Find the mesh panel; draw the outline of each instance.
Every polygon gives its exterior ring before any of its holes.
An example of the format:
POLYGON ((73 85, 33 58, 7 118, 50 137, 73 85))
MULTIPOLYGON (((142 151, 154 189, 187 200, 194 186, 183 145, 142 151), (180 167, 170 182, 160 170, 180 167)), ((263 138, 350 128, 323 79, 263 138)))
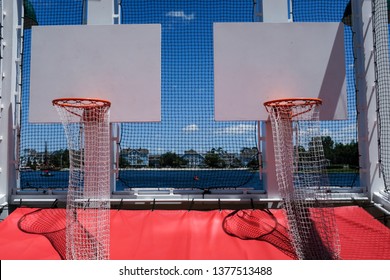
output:
POLYGON ((389 125, 390 119, 390 96, 389 98, 390 82, 389 78, 390 72, 389 47, 389 30, 388 26, 389 20, 388 5, 388 1, 373 1, 373 27, 374 43, 375 65, 376 84, 377 102, 379 141, 379 161, 381 165, 381 171, 385 185, 385 191, 388 192, 390 191, 389 179, 390 175, 390 129, 389 125))
POLYGON ((189 188, 232 187, 246 187, 261 188, 258 173, 257 124, 253 122, 214 122, 213 77, 213 22, 232 22, 253 21, 253 1, 244 0, 202 1, 189 0, 181 1, 147 1, 141 0, 133 1, 123 0, 121 6, 123 24, 138 24, 159 23, 162 27, 162 123, 122 124, 120 180, 117 189, 122 187, 182 187, 189 188))
POLYGON ((359 162, 357 134, 357 123, 356 94, 354 74, 353 34, 350 24, 350 16, 346 17, 344 16, 350 8, 349 4, 349 0, 292 0, 293 22, 344 22, 345 41, 344 39, 345 49, 346 79, 348 111, 348 119, 339 121, 322 121, 321 124, 325 156, 330 163, 328 167, 330 184, 335 186, 350 187, 360 187, 359 172, 359 162))
MULTIPOLYGON (((257 122, 214 122, 213 77, 213 22, 254 22, 254 10, 261 11, 261 1, 244 0, 188 1, 170 1, 122 0, 120 8, 122 24, 137 24, 158 23, 162 25, 162 123, 121 124, 121 148, 119 164, 121 168, 116 190, 139 187, 211 188, 216 187, 246 187, 258 189, 264 188, 258 173, 259 157, 257 138, 257 122)), ((24 46, 22 70, 21 128, 20 139, 20 188, 67 188, 69 163, 65 137, 61 125, 32 124, 28 122, 31 31, 28 25, 55 25, 82 24, 85 10, 82 0, 30 0, 34 13, 24 16, 24 46)), ((329 180, 332 185, 352 187, 359 186, 356 125, 355 90, 353 72, 352 34, 350 27, 346 25, 345 39, 346 51, 348 102, 348 120, 323 122, 322 126, 324 145, 325 155, 329 161, 329 180)), ((316 21, 320 22, 341 21, 347 6, 347 0, 324 1, 293 0, 291 7, 294 21, 316 21)))
POLYGON ((33 124, 28 122, 29 107, 30 69, 31 45, 31 25, 75 25, 83 23, 83 0, 31 0, 24 3, 24 24, 23 47, 22 74, 21 120, 20 145, 20 186, 22 189, 31 188, 67 188, 69 173, 67 170, 69 167, 69 154, 63 129, 60 124, 33 124))
MULTIPOLYGON (((121 142, 120 169, 116 189, 121 190, 130 187, 196 187, 241 187, 262 188, 258 173, 257 124, 244 122, 219 123, 213 122, 213 22, 224 21, 253 21, 253 1, 220 1, 210 2, 188 1, 121 1, 122 24, 151 23, 162 23, 162 122, 157 124, 121 124, 121 142)), ((24 46, 22 117, 21 146, 21 188, 66 188, 69 163, 65 139, 59 125, 40 125, 28 123, 28 110, 31 31, 26 28, 24 46), (49 170, 50 172, 30 172, 33 170, 49 170)), ((81 24, 83 20, 83 1, 62 1, 36 0, 31 2, 39 25, 66 24, 81 24)))

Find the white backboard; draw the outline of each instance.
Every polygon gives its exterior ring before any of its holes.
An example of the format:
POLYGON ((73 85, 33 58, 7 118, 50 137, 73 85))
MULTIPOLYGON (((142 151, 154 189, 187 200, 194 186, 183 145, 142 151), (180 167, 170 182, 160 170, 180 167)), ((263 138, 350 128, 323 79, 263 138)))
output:
POLYGON ((34 26, 32 31, 30 86, 30 105, 29 118, 30 122, 51 123, 60 121, 58 114, 52 104, 52 99, 67 97, 80 97, 105 99, 111 101, 110 122, 153 122, 161 120, 161 29, 160 25, 151 24, 149 25, 88 25, 66 26, 34 26))
POLYGON ((345 66, 344 32, 343 25, 338 23, 214 23, 214 61, 215 119, 219 121, 240 120, 266 120, 268 116, 263 103, 272 99, 298 97, 321 98, 323 102, 320 116, 321 120, 347 119, 347 110, 345 66))

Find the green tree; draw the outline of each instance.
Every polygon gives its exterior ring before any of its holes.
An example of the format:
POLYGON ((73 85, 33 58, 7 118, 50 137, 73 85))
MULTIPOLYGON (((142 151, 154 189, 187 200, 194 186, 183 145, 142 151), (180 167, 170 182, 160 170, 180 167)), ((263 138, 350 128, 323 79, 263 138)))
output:
POLYGON ((359 166, 359 158, 358 147, 358 143, 354 141, 352 141, 352 142, 348 144, 338 143, 335 145, 334 152, 334 163, 337 164, 347 164, 351 166, 359 166))
POLYGON ((257 156, 253 158, 248 162, 247 167, 251 168, 252 169, 258 169, 259 167, 259 161, 257 156))
POLYGON ((31 168, 34 170, 38 169, 37 168, 38 163, 37 162, 35 159, 31 165, 31 168))
POLYGON ((332 163, 334 159, 334 142, 330 136, 323 136, 322 139, 322 143, 324 151, 324 155, 326 159, 330 160, 332 163))
POLYGON ((67 149, 63 150, 61 150, 63 149, 52 152, 48 157, 49 157, 48 161, 45 165, 45 168, 51 168, 58 169, 65 168, 69 168, 70 164, 69 163, 69 152, 67 149))
POLYGON ((218 148, 218 149, 213 148, 205 155, 205 159, 204 163, 208 166, 212 168, 222 168, 226 167, 226 165, 225 161, 221 158, 221 154, 225 153, 224 152, 222 148, 218 148))
POLYGON ((119 159, 119 168, 126 168, 130 166, 129 162, 128 161, 123 154, 120 154, 119 159))
POLYGON ((234 157, 233 161, 232 161, 230 166, 233 168, 237 168, 242 167, 242 162, 239 160, 241 159, 235 158, 234 157))
POLYGON ((64 149, 66 150, 63 150, 62 155, 62 168, 69 168, 70 166, 69 150, 68 149, 64 149))
POLYGON ((47 165, 48 168, 50 164, 50 167, 58 168, 62 168, 63 166, 63 150, 59 150, 55 151, 48 156, 49 160, 44 163, 47 165))
POLYGON ((175 153, 173 152, 168 152, 166 153, 161 155, 160 160, 160 166, 163 167, 169 167, 176 168, 184 166, 188 163, 188 161, 183 159, 175 153))
POLYGON ((26 165, 28 167, 32 168, 32 163, 30 158, 28 158, 26 165))
POLYGON ((45 162, 46 167, 49 167, 49 163, 51 168, 52 167, 61 168, 62 162, 62 155, 61 151, 56 151, 52 153, 51 153, 48 160, 46 161, 45 162))
POLYGON ((359 154, 358 143, 354 141, 350 142, 352 143, 347 144, 347 150, 350 155, 348 163, 352 166, 358 167, 359 165, 359 154))

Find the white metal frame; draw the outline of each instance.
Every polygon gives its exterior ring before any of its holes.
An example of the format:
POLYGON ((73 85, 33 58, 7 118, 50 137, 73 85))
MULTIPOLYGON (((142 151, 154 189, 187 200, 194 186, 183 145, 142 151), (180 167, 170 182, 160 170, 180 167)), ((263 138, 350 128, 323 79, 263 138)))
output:
MULTIPOLYGON (((376 107, 377 103, 377 91, 389 85, 389 78, 385 79, 380 79, 374 77, 373 89, 370 96, 370 90, 367 90, 367 100, 373 100, 375 101, 367 102, 368 114, 367 118, 369 131, 369 139, 367 144, 369 151, 369 163, 370 171, 369 192, 370 198, 374 201, 374 205, 388 215, 390 215, 390 194, 384 192, 384 180, 380 179, 381 173, 380 159, 378 143, 378 112, 376 107), (376 161, 376 165, 371 164, 376 161)), ((372 38, 372 49, 370 45, 365 46, 365 58, 372 61, 368 68, 366 75, 376 71, 387 71, 390 69, 379 69, 380 65, 374 65, 375 57, 374 53, 376 49, 380 50, 381 49, 389 50, 389 45, 388 24, 377 26, 377 22, 382 23, 388 21, 388 12, 387 1, 379 0, 373 0, 369 1, 365 0, 362 4, 363 23, 366 23, 363 28, 371 28, 369 33, 372 38), (364 19, 366 15, 371 14, 372 17, 364 19), (376 36, 381 37, 380 42, 375 39, 376 36)), ((365 40, 367 40, 368 35, 366 35, 365 40)), ((387 52, 387 60, 389 56, 387 52)), ((369 84, 367 78, 367 84, 369 84)))
POLYGON ((2 9, 0 17, 2 17, 2 40, 1 44, 2 52, 1 86, 0 121, 0 201, 1 217, 8 215, 8 204, 10 195, 13 189, 15 189, 17 184, 16 177, 17 164, 16 142, 18 130, 17 119, 17 110, 16 106, 20 99, 21 47, 21 41, 22 19, 21 14, 22 1, 2 1, 2 9))
MULTIPOLYGON (((262 140, 265 139, 265 145, 261 145, 264 149, 262 152, 265 161, 264 164, 264 169, 263 169, 266 174, 264 178, 264 184, 267 189, 267 194, 268 198, 280 198, 280 193, 278 187, 276 176, 275 160, 274 151, 274 146, 272 138, 272 129, 270 119, 262 126, 262 140)), ((269 22, 278 23, 289 22, 289 0, 263 0, 262 4, 263 6, 263 22, 269 22)))
POLYGON ((352 1, 353 29, 355 33, 354 40, 354 46, 356 59, 355 64, 355 70, 357 97, 357 107, 359 112, 358 117, 358 136, 360 160, 360 181, 363 186, 367 186, 370 197, 375 187, 376 189, 383 184, 380 178, 380 174, 378 160, 378 142, 376 113, 375 90, 375 74, 373 54, 372 13, 371 4, 371 0, 356 0, 352 1))

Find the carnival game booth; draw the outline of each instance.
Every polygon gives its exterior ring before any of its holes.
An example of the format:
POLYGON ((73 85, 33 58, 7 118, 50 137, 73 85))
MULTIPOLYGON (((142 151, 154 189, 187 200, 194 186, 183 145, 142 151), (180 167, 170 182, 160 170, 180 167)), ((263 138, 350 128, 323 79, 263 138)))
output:
POLYGON ((386 0, 318 0, 145 1, 85 0, 19 0, 1 2, 1 47, 0 174, 0 258, 10 260, 290 260, 372 260, 390 260, 390 235, 388 220, 390 213, 388 111, 390 107, 388 96, 390 69, 388 29, 389 6, 386 0))

